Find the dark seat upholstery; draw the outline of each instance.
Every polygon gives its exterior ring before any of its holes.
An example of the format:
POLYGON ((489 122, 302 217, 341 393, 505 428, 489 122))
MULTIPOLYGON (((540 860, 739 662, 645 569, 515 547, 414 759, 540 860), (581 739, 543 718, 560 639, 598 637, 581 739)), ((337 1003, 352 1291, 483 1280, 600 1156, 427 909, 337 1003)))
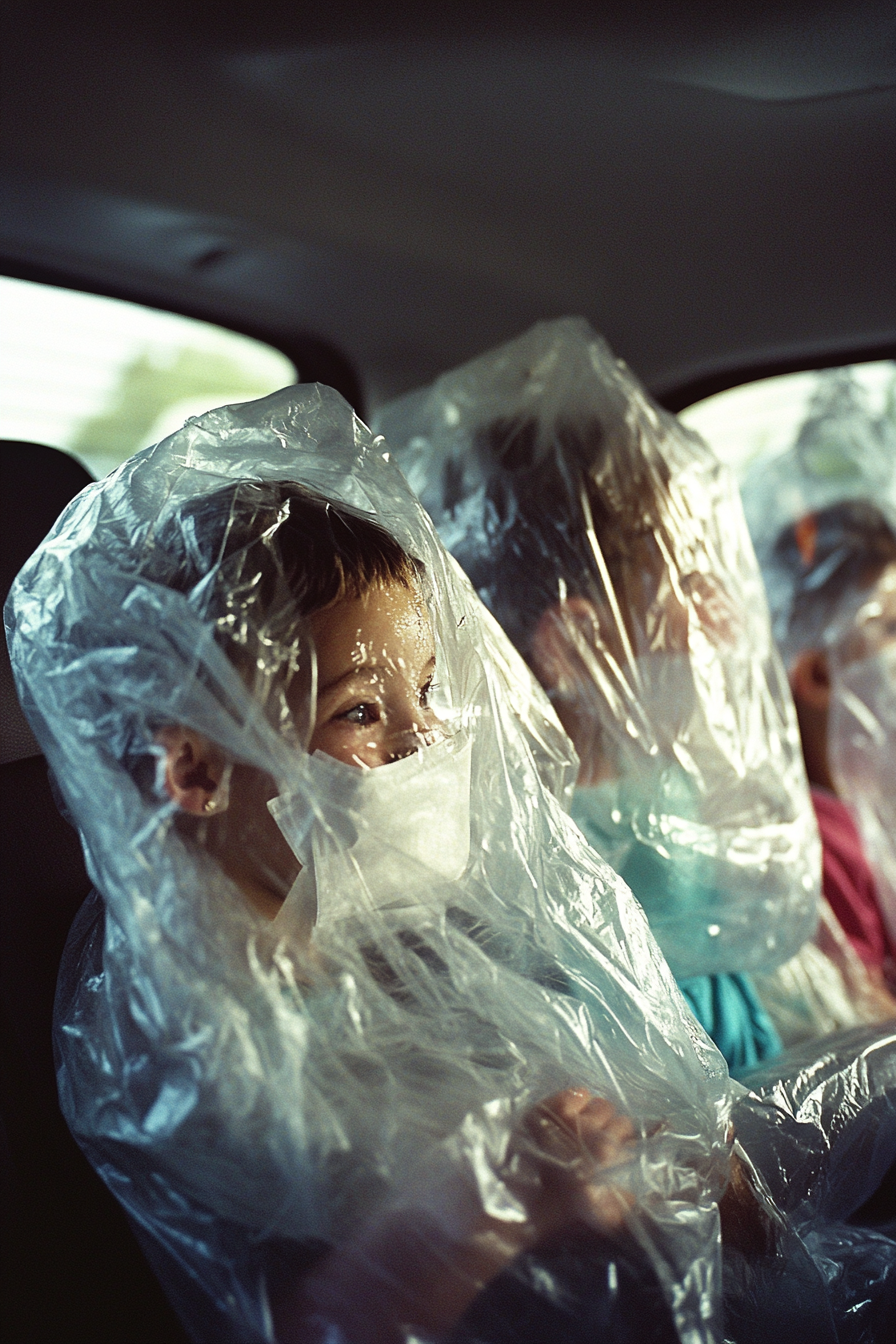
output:
MULTIPOLYGON (((142 1255, 122 1210, 86 1161, 70 1135, 58 1107, 51 1041, 52 1008, 59 962, 70 924, 90 888, 77 835, 55 806, 45 761, 16 702, 5 639, 0 650, 0 852, 3 856, 0 1015, 4 1191, 3 1268, 4 1337, 19 1344, 182 1344, 186 1337, 142 1255)), ((0 440, 1 489, 0 516, 0 589, 4 602, 16 573, 52 526, 61 509, 92 478, 68 455, 41 445, 0 440)))

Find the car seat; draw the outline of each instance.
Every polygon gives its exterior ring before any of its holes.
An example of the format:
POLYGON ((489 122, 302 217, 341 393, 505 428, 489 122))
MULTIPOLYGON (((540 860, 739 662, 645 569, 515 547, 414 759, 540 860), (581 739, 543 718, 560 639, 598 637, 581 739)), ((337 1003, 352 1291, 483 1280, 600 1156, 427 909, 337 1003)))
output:
MULTIPOLYGON (((47 765, 17 701, 5 638, 0 649, 0 843, 3 856, 0 1027, 4 1225, 3 1290, 5 1338, 24 1344, 179 1344, 187 1338, 145 1260, 121 1208, 82 1155, 64 1123, 57 1100, 51 1036, 53 1004, 59 962, 71 922, 90 888, 77 833, 62 817, 54 801, 47 765)), ((4 603, 15 575, 52 526, 63 507, 93 478, 69 455, 40 444, 0 440, 3 489, 0 504, 0 581, 4 603)))

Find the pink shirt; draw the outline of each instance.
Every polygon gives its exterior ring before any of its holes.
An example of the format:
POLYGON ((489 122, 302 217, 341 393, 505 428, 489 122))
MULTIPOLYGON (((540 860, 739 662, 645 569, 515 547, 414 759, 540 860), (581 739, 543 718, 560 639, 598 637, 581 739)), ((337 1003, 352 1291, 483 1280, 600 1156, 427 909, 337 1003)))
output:
POLYGON ((865 855, 854 819, 846 804, 829 791, 813 787, 811 793, 822 841, 823 869, 823 891, 847 937, 866 966, 881 969, 887 959, 896 956, 896 949, 889 938, 879 907, 874 879, 865 855))

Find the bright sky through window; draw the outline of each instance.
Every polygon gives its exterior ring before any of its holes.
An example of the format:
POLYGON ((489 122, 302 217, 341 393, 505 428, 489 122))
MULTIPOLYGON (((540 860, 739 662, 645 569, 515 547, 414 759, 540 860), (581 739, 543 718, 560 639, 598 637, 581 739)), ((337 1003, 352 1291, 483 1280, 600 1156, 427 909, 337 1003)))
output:
MULTIPOLYGON (((773 457, 793 447, 808 411, 810 401, 822 375, 814 371, 781 375, 738 386, 715 395, 688 408, 680 416, 682 421, 705 438, 719 458, 732 466, 741 480, 753 460, 762 457, 773 457)), ((896 409, 896 363, 888 360, 849 366, 853 381, 863 390, 870 415, 879 416, 890 407, 896 409)))
POLYGON ((103 475, 134 452, 179 428, 187 417, 219 405, 257 398, 296 380, 296 370, 286 356, 263 343, 203 322, 104 297, 0 277, 0 438, 39 442, 74 453, 97 477, 103 475))

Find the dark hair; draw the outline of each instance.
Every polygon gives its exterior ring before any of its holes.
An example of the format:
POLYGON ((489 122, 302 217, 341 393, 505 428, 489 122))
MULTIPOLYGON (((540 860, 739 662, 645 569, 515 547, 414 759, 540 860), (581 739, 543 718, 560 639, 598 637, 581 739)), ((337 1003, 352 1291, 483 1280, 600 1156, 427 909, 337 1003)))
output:
POLYGON ((845 599, 872 586, 887 565, 896 562, 896 531, 878 506, 865 498, 841 502, 805 516, 786 528, 779 536, 772 554, 773 564, 784 573, 793 593, 782 641, 788 651, 817 646, 823 638, 825 630, 836 617, 845 599))
MULTIPOLYGON (((485 482, 480 525, 470 528, 452 549, 490 609, 523 655, 529 656, 532 633, 545 609, 558 600, 560 580, 569 595, 605 601, 607 581, 618 594, 623 611, 640 609, 646 575, 664 564, 656 533, 667 531, 662 499, 670 477, 668 466, 646 441, 630 453, 593 416, 578 423, 562 420, 544 427, 535 418, 508 418, 494 421, 479 431, 472 448, 485 482)), ((446 462, 442 484, 443 506, 452 514, 462 501, 452 497, 451 462, 446 462)))
POLYGON ((162 561, 157 580, 190 596, 191 602, 215 623, 216 635, 236 662, 253 661, 293 642, 303 619, 345 598, 359 597, 371 589, 394 582, 410 588, 421 568, 389 533, 372 520, 317 495, 297 483, 243 480, 192 500, 179 509, 154 538, 154 553, 162 561))

